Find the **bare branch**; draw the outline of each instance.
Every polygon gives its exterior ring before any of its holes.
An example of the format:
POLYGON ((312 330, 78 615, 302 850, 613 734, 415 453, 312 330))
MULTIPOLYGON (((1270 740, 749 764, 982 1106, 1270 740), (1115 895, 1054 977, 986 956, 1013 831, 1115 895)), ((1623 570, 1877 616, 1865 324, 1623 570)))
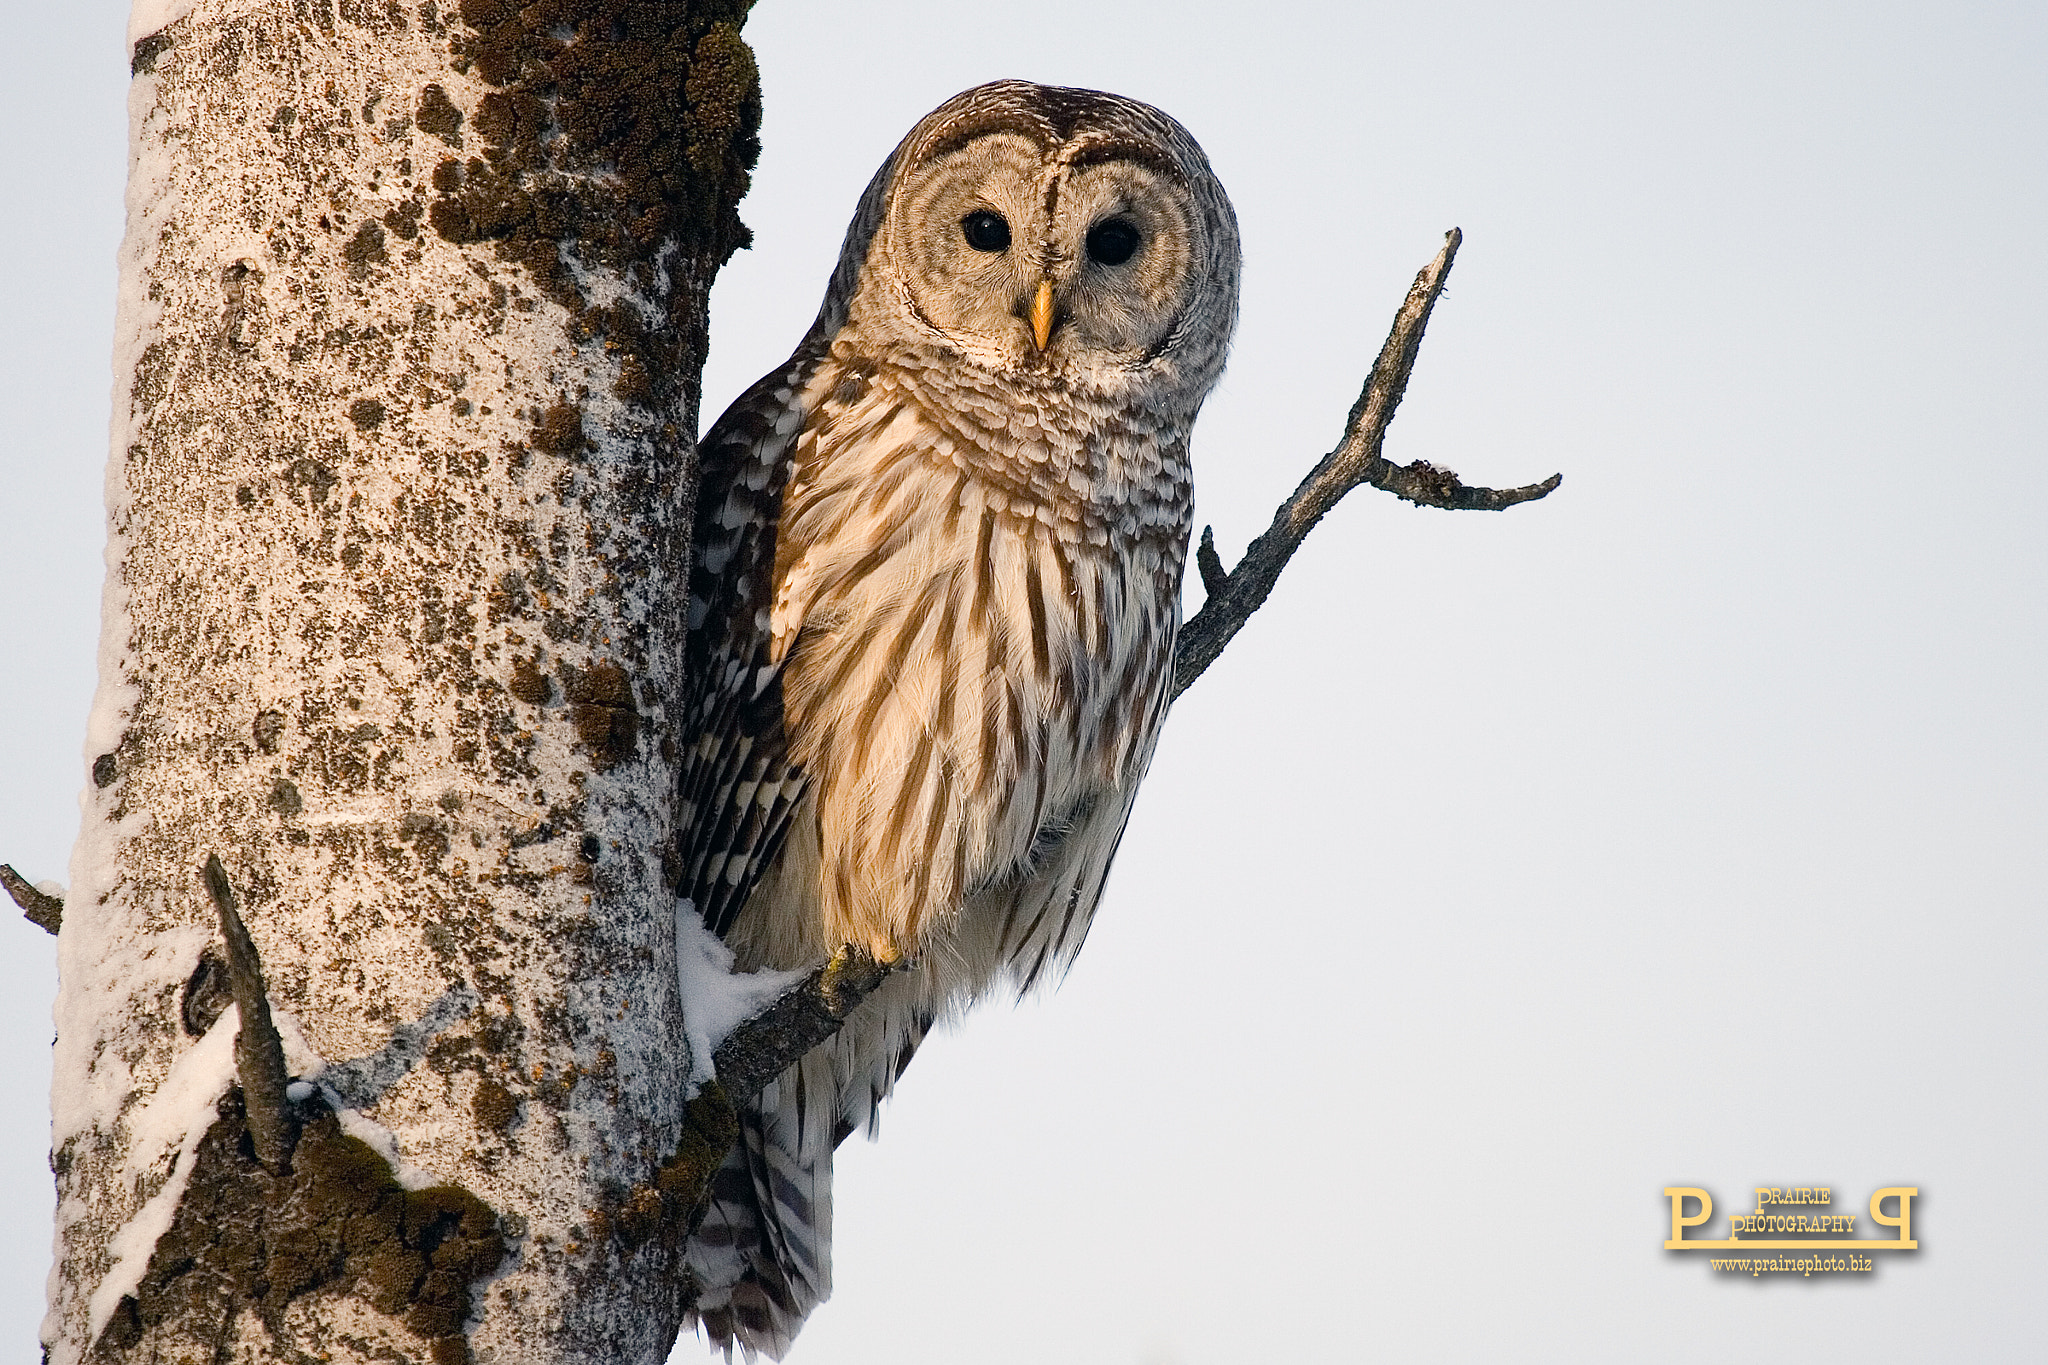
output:
POLYGON ((274 1175, 288 1174, 296 1133, 286 1107, 287 1076, 280 1037, 272 1019, 260 959, 252 940, 238 914, 225 870, 217 855, 210 855, 204 869, 204 880, 216 908, 227 947, 229 974, 241 1024, 236 1041, 236 1062, 252 1144, 257 1160, 274 1175))
POLYGON ((1206 527, 1196 559, 1208 596, 1201 610, 1181 628, 1177 642, 1173 694, 1177 698, 1218 656, 1246 621, 1266 601, 1284 567, 1315 524, 1353 488, 1367 483, 1414 503, 1451 510, 1496 510, 1545 496, 1562 482, 1558 474, 1538 484, 1505 490, 1467 487, 1451 472, 1420 461, 1406 466, 1393 465, 1381 454, 1385 433, 1405 392, 1427 322, 1462 241, 1462 231, 1453 228, 1437 258, 1416 277, 1346 423, 1343 437, 1279 508, 1269 529, 1252 543, 1235 569, 1225 576, 1206 527))
POLYGON ((48 895, 27 882, 11 865, 0 864, 0 883, 29 920, 53 935, 59 932, 64 905, 63 899, 48 895))
POLYGON ((735 1103, 742 1103, 820 1043, 833 1036, 850 1013, 881 984, 891 969, 860 948, 847 944, 824 965, 761 1012, 737 1027, 714 1051, 714 1065, 718 1081, 735 1103))

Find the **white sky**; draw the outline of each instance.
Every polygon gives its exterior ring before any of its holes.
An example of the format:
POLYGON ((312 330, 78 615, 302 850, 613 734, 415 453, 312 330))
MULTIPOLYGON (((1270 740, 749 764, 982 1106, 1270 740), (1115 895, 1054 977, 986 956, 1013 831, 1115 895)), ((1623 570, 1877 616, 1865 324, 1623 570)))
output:
MULTIPOLYGON (((2048 588, 2048 11, 2037 5, 842 4, 773 0, 748 23, 767 87, 766 153, 744 213, 758 239, 719 282, 706 417, 786 354, 809 321, 860 185, 916 117, 961 87, 1004 75, 1113 89, 1158 103, 1194 130, 1231 192, 1245 230, 1244 316, 1231 369, 1196 435, 1201 509, 1230 560, 1336 433, 1408 281, 1455 223, 1469 236, 1388 448, 1496 485, 1566 473, 1553 500, 1500 515, 1431 513, 1362 491, 1319 528, 1261 614, 1174 713, 1087 953, 1055 996, 984 1013, 919 1054, 874 1146, 851 1143, 840 1160, 835 1293, 799 1341, 791 1365, 1535 1359, 2000 1360, 2036 1355, 2048 1318, 2031 1231, 2044 1201, 2048 588), (1731 1277, 1661 1248, 1670 1183, 1705 1185, 1731 1210, 1758 1184, 1830 1184, 1855 1212, 1878 1185, 1917 1184, 1920 1251, 1832 1281, 1731 1277)), ((65 876, 96 632, 113 280, 125 132, 121 5, 18 5, 0 61, 0 172, 14 199, 0 223, 0 640, 0 856, 34 879, 65 876)), ((40 930, 0 921, 0 1201, 18 1234, 0 1243, 0 1337, 30 1359, 47 1261, 46 1081, 53 952, 40 930)))

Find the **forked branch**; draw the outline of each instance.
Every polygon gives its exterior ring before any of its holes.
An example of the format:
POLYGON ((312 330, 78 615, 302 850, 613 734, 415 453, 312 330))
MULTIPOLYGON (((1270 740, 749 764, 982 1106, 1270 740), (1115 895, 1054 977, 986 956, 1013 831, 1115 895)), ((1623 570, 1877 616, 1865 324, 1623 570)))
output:
POLYGON ((1351 490, 1366 483, 1414 503, 1451 510, 1496 510, 1544 497, 1561 484, 1561 473, 1534 485, 1502 490, 1465 486, 1454 473, 1420 461, 1405 466, 1392 464, 1382 453, 1385 432, 1405 392, 1428 320, 1463 238, 1454 227, 1437 257, 1417 276, 1395 318, 1393 327, 1348 417, 1342 438, 1279 508, 1269 529, 1250 544, 1236 568, 1226 573, 1216 553, 1210 529, 1205 527, 1196 553, 1197 568, 1208 596, 1201 610, 1182 627, 1177 640, 1173 697, 1181 695, 1219 655, 1251 615, 1266 601, 1285 566, 1315 524, 1351 490))

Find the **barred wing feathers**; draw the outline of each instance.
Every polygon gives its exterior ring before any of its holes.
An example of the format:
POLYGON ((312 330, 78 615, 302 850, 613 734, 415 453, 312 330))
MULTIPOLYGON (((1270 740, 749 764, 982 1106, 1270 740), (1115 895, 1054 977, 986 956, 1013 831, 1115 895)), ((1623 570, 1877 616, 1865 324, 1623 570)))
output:
POLYGON ((786 368, 761 380, 731 406, 700 444, 700 480, 687 647, 693 694, 687 715, 693 742, 682 767, 676 824, 681 842, 679 893, 691 899, 708 927, 724 935, 765 869, 773 862, 807 786, 803 773, 790 764, 784 732, 780 678, 767 630, 780 508, 802 410, 798 401, 812 363, 799 354, 786 368))

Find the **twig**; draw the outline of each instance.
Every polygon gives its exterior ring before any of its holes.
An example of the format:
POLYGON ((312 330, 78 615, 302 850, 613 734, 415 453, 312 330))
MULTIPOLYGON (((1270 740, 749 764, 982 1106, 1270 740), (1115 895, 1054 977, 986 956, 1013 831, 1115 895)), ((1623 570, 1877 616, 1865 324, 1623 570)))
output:
POLYGON ((880 985, 891 969, 859 948, 848 944, 828 962, 761 1012, 734 1029, 714 1052, 714 1067, 719 1083, 735 1103, 743 1103, 817 1045, 833 1036, 853 1009, 880 985))
POLYGON ((1561 484, 1561 473, 1534 485, 1502 490, 1463 486, 1455 474, 1420 461, 1404 466, 1394 465, 1381 454, 1385 432, 1404 393, 1429 318, 1463 238, 1455 227, 1435 260, 1416 277, 1347 422, 1343 437, 1279 508, 1269 529, 1251 543, 1235 569, 1224 575, 1209 528, 1204 527, 1196 562, 1208 596, 1201 610, 1182 627, 1177 640, 1173 694, 1177 698, 1219 655, 1252 614, 1266 601, 1284 567, 1315 524, 1353 488, 1367 483, 1414 503, 1451 510, 1495 510, 1544 497, 1561 484))
POLYGON ((59 932, 64 905, 63 899, 46 894, 29 883, 10 865, 0 864, 0 886, 4 888, 29 920, 53 935, 59 932))
POLYGON ((247 1124, 256 1158, 273 1175, 288 1174, 296 1133, 285 1104, 287 1076, 280 1037, 272 1020, 260 959, 252 940, 238 914, 225 870, 217 855, 210 855, 204 869, 204 880, 216 908, 226 944, 230 979, 241 1023, 236 1042, 236 1063, 243 1093, 247 1124))

